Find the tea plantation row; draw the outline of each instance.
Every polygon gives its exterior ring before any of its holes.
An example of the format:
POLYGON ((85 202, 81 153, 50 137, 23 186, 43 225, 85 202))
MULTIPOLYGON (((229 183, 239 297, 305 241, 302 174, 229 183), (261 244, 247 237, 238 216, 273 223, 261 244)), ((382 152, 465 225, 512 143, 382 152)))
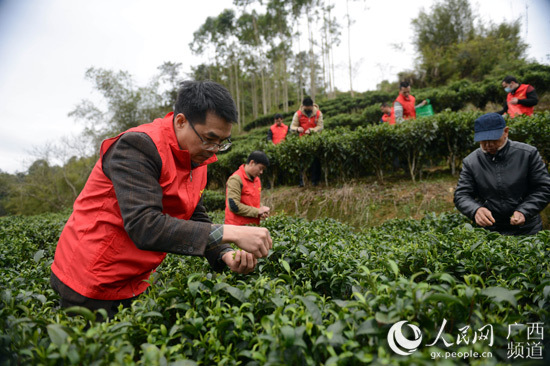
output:
MULTIPOLYGON (((386 124, 366 125, 354 124, 354 115, 345 115, 334 116, 342 123, 337 127, 329 126, 321 133, 299 139, 295 134, 290 134, 284 142, 275 146, 266 142, 267 129, 253 131, 248 135, 235 138, 236 142, 228 152, 218 154, 218 162, 210 166, 208 171, 209 181, 220 187, 224 187, 227 177, 231 175, 239 165, 243 164, 250 152, 258 149, 265 151, 270 160, 270 166, 265 176, 273 184, 296 184, 300 171, 309 166, 316 157, 321 163, 325 182, 336 181, 342 182, 369 175, 375 175, 382 182, 385 175, 394 169, 394 164, 396 157, 413 180, 419 176, 423 165, 430 161, 435 164, 449 165, 453 173, 458 172, 461 160, 479 146, 473 140, 473 132, 474 121, 483 113, 479 112, 446 112, 391 126, 386 124)), ((510 139, 527 143, 536 147, 545 161, 550 161, 550 111, 544 111, 531 116, 522 116, 508 120, 510 139)))
MULTIPOLYGON (((506 94, 500 85, 503 77, 496 77, 488 78, 480 82, 474 82, 464 79, 439 87, 419 89, 413 86, 413 93, 418 101, 429 99, 436 113, 446 110, 457 111, 463 109, 469 104, 483 110, 489 101, 500 105, 506 98, 506 94)), ((380 103, 385 102, 393 102, 397 96, 398 90, 396 89, 389 92, 375 91, 360 92, 356 98, 342 95, 334 99, 324 100, 319 100, 318 103, 325 117, 340 115, 359 115, 364 122, 375 123, 381 118, 380 103)), ((515 70, 515 75, 521 82, 534 86, 539 96, 550 90, 550 66, 541 64, 530 64, 515 70)), ((274 114, 262 116, 244 125, 244 131, 250 131, 256 128, 273 124, 274 114)), ((286 113, 282 113, 287 125, 298 107, 294 105, 294 110, 286 113)))
POLYGON ((307 221, 285 216, 270 217, 265 223, 274 238, 274 248, 269 257, 260 260, 256 271, 249 276, 211 273, 204 259, 169 255, 153 277, 150 290, 109 322, 95 322, 96 315, 85 309, 72 309, 81 315, 70 317, 58 307, 58 298, 49 285, 50 268, 58 236, 67 216, 60 214, 29 217, 0 218, 0 364, 48 365, 75 364, 99 365, 328 365, 397 364, 412 365, 433 364, 433 357, 456 351, 456 358, 438 358, 439 364, 498 364, 521 360, 548 364, 548 337, 550 302, 550 232, 544 231, 533 237, 506 237, 471 227, 460 215, 453 213, 438 217, 428 216, 421 221, 395 220, 364 232, 357 232, 334 220, 307 221), (407 321, 420 328, 423 343, 409 356, 398 356, 388 345, 388 331, 397 321, 407 321), (522 342, 522 356, 511 345, 522 342), (464 359, 464 353, 486 355, 464 359), (513 323, 519 332, 508 333, 513 323))

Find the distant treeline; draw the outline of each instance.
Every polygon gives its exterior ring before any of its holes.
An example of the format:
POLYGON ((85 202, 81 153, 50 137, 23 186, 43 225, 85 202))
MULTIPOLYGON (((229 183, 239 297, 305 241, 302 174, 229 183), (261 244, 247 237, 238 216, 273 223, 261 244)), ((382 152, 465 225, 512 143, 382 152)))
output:
MULTIPOLYGON (((324 179, 328 183, 375 174, 381 181, 393 169, 396 157, 412 179, 418 179, 422 173, 422 166, 427 162, 438 164, 446 162, 453 173, 457 172, 462 157, 474 148, 471 137, 473 121, 480 112, 464 112, 486 108, 489 103, 502 104, 506 97, 499 83, 505 75, 476 83, 465 80, 436 88, 412 89, 418 100, 429 98, 437 115, 393 127, 379 125, 381 102, 392 102, 398 92, 369 91, 355 97, 343 93, 334 99, 320 99, 316 100, 324 114, 326 128, 320 135, 302 139, 291 136, 285 143, 275 147, 266 143, 267 128, 273 121, 273 114, 265 115, 244 125, 245 133, 235 133, 234 144, 228 152, 218 154, 219 162, 209 167, 209 189, 223 188, 227 178, 246 158, 253 149, 263 149, 269 154, 272 165, 263 179, 271 181, 271 185, 296 184, 299 172, 316 156, 322 160, 324 179)), ((97 158, 97 153, 82 157, 68 155, 59 166, 48 159, 57 152, 49 149, 44 157, 33 162, 27 172, 15 174, 0 173, 0 214, 34 214, 59 211, 70 207, 82 189, 97 158)), ((169 91, 157 95, 151 90, 131 90, 129 77, 124 74, 113 74, 103 70, 91 69, 87 75, 95 80, 100 91, 112 97, 110 107, 115 112, 100 114, 109 118, 104 124, 106 128, 95 134, 87 130, 96 140, 97 146, 102 137, 110 136, 134 125, 129 122, 136 118, 137 124, 149 122, 167 111, 174 94, 169 91), (156 109, 140 102, 141 98, 159 102, 156 109), (106 83, 120 78, 125 83, 106 83)), ((548 162, 548 140, 550 122, 547 111, 525 121, 521 118, 511 121, 511 139, 533 143, 548 162)), ((533 85, 543 100, 550 87, 550 65, 529 64, 514 71, 519 81, 533 85)), ((72 113, 79 118, 97 118, 96 110, 84 102, 72 113)), ((290 122, 294 111, 284 113, 286 124, 290 122)), ((209 201, 219 202, 217 195, 209 201)))

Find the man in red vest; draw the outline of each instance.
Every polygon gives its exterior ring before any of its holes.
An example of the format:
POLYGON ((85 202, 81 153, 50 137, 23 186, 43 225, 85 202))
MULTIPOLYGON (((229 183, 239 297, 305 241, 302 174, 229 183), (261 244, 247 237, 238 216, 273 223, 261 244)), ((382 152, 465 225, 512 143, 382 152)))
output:
POLYGON ((381 111, 383 114, 381 118, 380 123, 387 123, 390 125, 394 125, 395 123, 395 115, 394 108, 389 105, 390 104, 383 102, 380 107, 381 111))
POLYGON ((502 110, 497 113, 504 115, 506 112, 512 118, 518 115, 524 114, 530 116, 533 114, 534 107, 538 102, 538 97, 533 86, 526 84, 519 84, 516 78, 512 76, 506 76, 502 82, 502 86, 507 93, 507 98, 502 110))
POLYGON ((294 114, 290 129, 293 132, 298 132, 300 136, 301 136, 315 132, 319 132, 323 130, 323 116, 317 104, 314 104, 313 100, 309 97, 305 97, 299 110, 294 114))
POLYGON ((288 132, 288 126, 283 123, 283 116, 277 112, 274 117, 274 124, 270 128, 268 132, 267 138, 268 142, 272 142, 275 146, 276 145, 285 140, 286 136, 288 132))
POLYGON ((396 122, 399 123, 403 121, 403 120, 414 119, 416 118, 416 108, 422 107, 427 103, 424 99, 419 105, 415 105, 415 97, 411 95, 411 88, 409 82, 404 81, 400 83, 399 95, 394 102, 394 113, 396 122))
MULTIPOLYGON (((299 136, 310 135, 314 133, 323 131, 323 115, 317 104, 314 104, 313 100, 309 97, 305 97, 299 110, 294 114, 292 122, 290 126, 290 131, 299 133, 299 136)), ((311 177, 311 181, 314 186, 317 186, 320 180, 321 174, 321 164, 318 158, 315 157, 310 167, 311 177)), ((304 184, 303 179, 303 171, 301 171, 299 179, 299 186, 303 187, 304 184)))
POLYGON ((226 266, 236 273, 248 273, 254 269, 258 258, 266 256, 273 244, 266 228, 228 225, 214 225, 207 214, 201 198, 207 180, 207 165, 216 161, 215 152, 226 150, 231 144, 230 138, 232 123, 238 119, 235 104, 227 89, 217 83, 186 81, 181 84, 173 112, 150 123, 133 128, 103 142, 100 151, 100 157, 92 171, 84 188, 74 204, 73 211, 60 236, 52 266, 51 285, 60 294, 62 307, 83 306, 93 310, 104 308, 109 317, 116 313, 119 305, 129 306, 132 300, 147 289, 149 276, 163 261, 167 253, 205 257, 215 271, 220 271, 226 266), (243 250, 232 253, 230 241, 243 250))
POLYGON ((226 186, 226 197, 225 224, 240 225, 254 224, 259 225, 260 219, 268 217, 270 208, 266 206, 261 206, 261 182, 259 177, 269 165, 269 160, 265 153, 261 151, 254 151, 247 157, 247 163, 240 166, 238 170, 229 177, 226 186))

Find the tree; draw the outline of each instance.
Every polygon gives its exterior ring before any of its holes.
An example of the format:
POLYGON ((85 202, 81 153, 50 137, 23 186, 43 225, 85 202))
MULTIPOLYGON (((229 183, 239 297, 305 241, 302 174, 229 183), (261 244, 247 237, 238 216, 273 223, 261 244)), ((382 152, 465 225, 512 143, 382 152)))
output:
POLYGON ((418 17, 412 20, 415 37, 414 43, 420 55, 418 60, 417 74, 422 77, 424 82, 431 85, 443 85, 451 81, 467 78, 477 81, 482 80, 485 76, 503 65, 523 63, 526 46, 519 36, 520 29, 518 21, 508 24, 493 25, 485 26, 480 23, 476 25, 476 18, 471 9, 468 0, 450 0, 444 2, 440 2, 433 5, 430 12, 420 11, 418 17))
POLYGON ((107 138, 133 127, 150 122, 156 118, 163 116, 171 110, 175 101, 180 64, 166 63, 158 68, 159 72, 148 85, 141 87, 136 87, 131 75, 125 71, 116 72, 100 68, 91 68, 86 71, 85 77, 94 83, 94 87, 103 97, 103 105, 99 106, 90 100, 83 100, 69 115, 79 121, 84 121, 86 134, 95 140, 96 144, 107 138), (101 108, 106 106, 106 110, 101 108))

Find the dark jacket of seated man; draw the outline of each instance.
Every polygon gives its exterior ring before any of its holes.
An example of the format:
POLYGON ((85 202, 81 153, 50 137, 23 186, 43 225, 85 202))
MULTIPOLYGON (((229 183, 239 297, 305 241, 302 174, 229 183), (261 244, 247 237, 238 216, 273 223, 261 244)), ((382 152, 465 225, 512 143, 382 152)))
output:
POLYGON ((475 221, 476 212, 481 207, 487 208, 492 214, 495 221, 492 226, 486 226, 487 230, 496 231, 508 235, 530 235, 535 234, 542 229, 542 222, 539 212, 543 210, 550 200, 550 175, 536 148, 524 143, 509 140, 494 154, 490 154, 478 148, 463 160, 463 167, 455 193, 454 201, 458 210, 465 215, 475 221), (510 221, 515 211, 521 212, 525 217, 525 222, 521 225, 512 225, 510 221))

